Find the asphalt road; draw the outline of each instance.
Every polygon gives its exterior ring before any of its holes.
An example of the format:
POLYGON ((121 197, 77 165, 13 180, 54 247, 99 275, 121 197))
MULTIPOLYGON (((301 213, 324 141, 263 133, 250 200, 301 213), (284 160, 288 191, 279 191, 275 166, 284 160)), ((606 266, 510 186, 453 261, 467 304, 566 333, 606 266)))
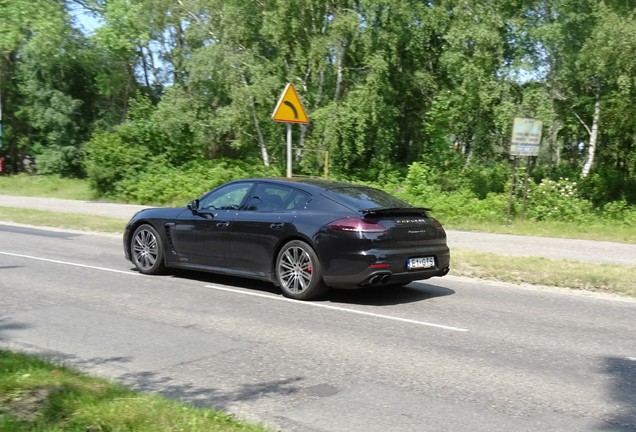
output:
POLYGON ((248 420, 259 421, 286 431, 318 432, 461 431, 636 431, 636 301, 554 289, 521 287, 446 276, 396 290, 335 291, 318 303, 285 300, 270 284, 212 275, 187 273, 158 277, 139 275, 123 257, 120 236, 88 234, 0 224, 0 346, 52 355, 88 372, 114 378, 140 390, 158 392, 191 403, 222 408, 248 420))

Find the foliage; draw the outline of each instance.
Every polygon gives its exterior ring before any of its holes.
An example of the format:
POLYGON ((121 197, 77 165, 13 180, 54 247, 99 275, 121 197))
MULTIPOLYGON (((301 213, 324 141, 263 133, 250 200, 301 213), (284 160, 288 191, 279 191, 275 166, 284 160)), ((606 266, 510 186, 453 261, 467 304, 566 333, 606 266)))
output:
MULTIPOLYGON (((294 82, 311 121, 307 126, 294 126, 294 173, 321 176, 326 167, 334 177, 393 185, 418 202, 437 202, 444 209, 444 197, 476 215, 487 215, 492 198, 509 190, 509 144, 513 117, 526 116, 543 120, 543 140, 532 174, 534 180, 584 177, 577 186, 577 199, 591 202, 597 210, 613 200, 636 204, 636 123, 632 108, 636 102, 636 10, 632 2, 572 1, 493 1, 343 0, 253 1, 231 0, 121 0, 105 1, 47 0, 0 0, 3 30, 0 34, 0 87, 4 130, 2 153, 11 172, 26 171, 25 158, 35 159, 38 172, 89 178, 97 194, 142 201, 173 200, 180 194, 157 173, 185 182, 198 176, 188 167, 204 164, 236 166, 231 160, 246 161, 280 173, 285 167, 285 127, 270 119, 276 101, 286 82, 294 82), (79 29, 83 14, 97 19, 100 25, 91 33, 79 29)), ((587 206, 576 200, 571 209, 555 212, 565 218, 584 212, 587 206)), ((550 202, 538 200, 542 212, 531 217, 548 217, 550 202)))
POLYGON ((604 205, 601 214, 604 220, 615 222, 617 221, 621 222, 630 227, 636 226, 636 206, 629 206, 625 200, 610 202, 604 205))
POLYGON ((37 172, 42 175, 61 175, 67 177, 83 177, 83 155, 80 149, 75 146, 68 146, 50 145, 50 146, 42 148, 40 152, 36 153, 35 164, 37 168, 37 172))
POLYGON ((580 182, 579 186, 580 194, 594 203, 598 207, 613 201, 626 201, 630 203, 636 203, 636 178, 626 178, 620 171, 613 169, 605 169, 603 173, 595 171, 580 182))
POLYGON ((147 147, 140 145, 128 145, 121 136, 113 132, 96 134, 85 146, 84 150, 86 154, 86 170, 91 187, 100 195, 109 196, 115 196, 121 191, 121 182, 129 178, 133 178, 145 169, 151 157, 151 153, 147 147))
POLYGON ((134 176, 124 179, 118 187, 118 196, 127 201, 145 204, 172 204, 180 206, 219 185, 232 180, 248 177, 271 176, 281 175, 272 168, 263 168, 259 164, 239 163, 235 161, 222 160, 208 161, 195 161, 176 168, 168 164, 163 158, 155 158, 134 176))
POLYGON ((547 179, 542 181, 539 185, 532 187, 528 195, 528 216, 533 219, 538 220, 564 220, 572 222, 585 222, 593 213, 593 208, 591 202, 581 198, 577 190, 577 183, 566 178, 562 178, 557 181, 547 179))

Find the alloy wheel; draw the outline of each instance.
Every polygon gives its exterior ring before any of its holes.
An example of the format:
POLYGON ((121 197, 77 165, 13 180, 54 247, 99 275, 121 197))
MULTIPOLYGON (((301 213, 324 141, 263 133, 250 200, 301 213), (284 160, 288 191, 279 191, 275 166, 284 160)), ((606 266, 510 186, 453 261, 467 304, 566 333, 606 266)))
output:
POLYGON ((143 228, 136 231, 132 244, 132 253, 134 262, 141 271, 148 271, 152 270, 156 263, 159 256, 159 250, 157 238, 153 232, 148 229, 143 228))
POLYGON ((311 258, 306 251, 299 247, 290 247, 284 251, 279 260, 278 267, 278 273, 284 289, 291 293, 297 294, 303 292, 310 286, 313 275, 313 267, 311 258))

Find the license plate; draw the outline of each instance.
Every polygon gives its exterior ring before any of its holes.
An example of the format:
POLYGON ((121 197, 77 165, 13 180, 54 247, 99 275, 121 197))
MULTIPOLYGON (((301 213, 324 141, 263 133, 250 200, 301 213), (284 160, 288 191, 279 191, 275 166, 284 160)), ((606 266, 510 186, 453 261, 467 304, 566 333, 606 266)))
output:
POLYGON ((425 269, 435 267, 435 262, 434 257, 420 257, 418 258, 410 258, 407 262, 407 269, 412 270, 425 269))

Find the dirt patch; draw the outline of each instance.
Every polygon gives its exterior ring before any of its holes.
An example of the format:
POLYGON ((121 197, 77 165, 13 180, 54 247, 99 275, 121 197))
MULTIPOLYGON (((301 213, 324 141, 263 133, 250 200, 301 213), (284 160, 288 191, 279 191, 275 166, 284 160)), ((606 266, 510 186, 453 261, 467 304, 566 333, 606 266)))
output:
POLYGON ((32 422, 36 419, 38 415, 46 405, 51 395, 61 391, 61 387, 56 386, 32 389, 31 391, 7 397, 0 400, 0 413, 9 415, 21 421, 32 422))

